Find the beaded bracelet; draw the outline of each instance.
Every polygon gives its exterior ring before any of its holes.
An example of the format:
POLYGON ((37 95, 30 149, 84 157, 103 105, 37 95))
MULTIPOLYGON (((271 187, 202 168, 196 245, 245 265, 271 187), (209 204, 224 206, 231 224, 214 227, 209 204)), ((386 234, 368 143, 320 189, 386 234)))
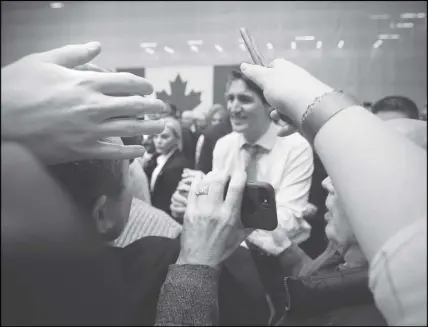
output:
POLYGON ((356 100, 344 93, 343 90, 334 90, 334 91, 325 93, 315 99, 308 107, 302 117, 300 126, 302 135, 312 144, 313 144, 316 135, 323 125, 335 115, 344 109, 359 104, 356 100))

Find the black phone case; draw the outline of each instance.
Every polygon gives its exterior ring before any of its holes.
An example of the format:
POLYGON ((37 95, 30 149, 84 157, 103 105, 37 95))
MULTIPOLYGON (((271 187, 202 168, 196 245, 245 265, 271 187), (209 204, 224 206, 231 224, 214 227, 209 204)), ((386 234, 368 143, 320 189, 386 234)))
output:
MULTIPOLYGON (((274 188, 269 183, 263 182, 247 182, 244 192, 241 210, 241 220, 244 227, 248 228, 263 229, 261 230, 273 231, 278 226, 277 216, 275 194, 274 188)), ((225 188, 225 197, 228 189, 229 182, 228 182, 225 188)))

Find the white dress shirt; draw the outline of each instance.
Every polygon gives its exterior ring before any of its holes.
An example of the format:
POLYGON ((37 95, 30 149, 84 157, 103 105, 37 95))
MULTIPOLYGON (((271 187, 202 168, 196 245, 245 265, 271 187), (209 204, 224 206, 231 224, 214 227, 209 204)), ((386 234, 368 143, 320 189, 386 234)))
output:
MULTIPOLYGON (((250 237, 258 237, 265 244, 263 248, 273 254, 279 254, 291 245, 291 242, 300 243, 309 238, 311 227, 301 216, 307 205, 312 176, 314 168, 312 147, 300 134, 296 133, 287 137, 277 137, 278 127, 272 122, 267 132, 255 143, 267 150, 258 156, 257 171, 257 181, 270 183, 275 188, 278 222, 278 228, 273 232, 257 230, 250 237)), ((242 148, 246 141, 241 133, 233 132, 217 141, 213 155, 213 171, 226 169, 230 175, 238 169, 244 171, 247 152, 242 148)))
POLYGON ((177 149, 174 149, 165 155, 159 155, 156 160, 157 161, 157 165, 153 171, 151 178, 150 186, 150 190, 153 192, 156 181, 164 166, 170 157, 174 154, 177 149))

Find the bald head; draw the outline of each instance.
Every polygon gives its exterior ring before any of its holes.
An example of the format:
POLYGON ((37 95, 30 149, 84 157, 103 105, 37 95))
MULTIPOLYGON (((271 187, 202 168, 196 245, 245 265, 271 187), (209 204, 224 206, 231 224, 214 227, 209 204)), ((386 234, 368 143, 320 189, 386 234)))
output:
POLYGON ((386 121, 387 124, 395 129, 413 142, 417 145, 427 150, 427 122, 419 120, 404 118, 396 119, 386 121))
POLYGON ((189 128, 193 123, 194 118, 194 114, 193 111, 184 111, 181 116, 181 123, 183 127, 189 128))
POLYGON ((200 111, 196 111, 198 112, 194 112, 194 117, 193 115, 195 126, 198 132, 201 133, 205 130, 208 125, 208 114, 204 112, 200 111))

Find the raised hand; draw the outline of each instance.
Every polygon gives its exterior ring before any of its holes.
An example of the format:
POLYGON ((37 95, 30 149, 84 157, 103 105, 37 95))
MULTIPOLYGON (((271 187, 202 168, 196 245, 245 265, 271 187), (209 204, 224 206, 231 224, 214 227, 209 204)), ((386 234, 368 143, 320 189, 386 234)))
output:
POLYGON ((126 146, 101 142, 103 138, 118 136, 132 136, 140 134, 152 134, 161 132, 164 127, 163 121, 145 121, 134 118, 149 113, 160 113, 164 108, 164 104, 159 100, 143 97, 153 92, 153 85, 145 79, 128 73, 117 73, 98 71, 89 62, 101 52, 101 45, 95 41, 87 44, 71 45, 45 52, 29 55, 10 65, 3 68, 1 76, 2 84, 1 97, 2 139, 20 143, 25 146, 46 164, 51 164, 69 161, 89 159, 127 159, 141 156, 145 152, 142 146, 126 146))

